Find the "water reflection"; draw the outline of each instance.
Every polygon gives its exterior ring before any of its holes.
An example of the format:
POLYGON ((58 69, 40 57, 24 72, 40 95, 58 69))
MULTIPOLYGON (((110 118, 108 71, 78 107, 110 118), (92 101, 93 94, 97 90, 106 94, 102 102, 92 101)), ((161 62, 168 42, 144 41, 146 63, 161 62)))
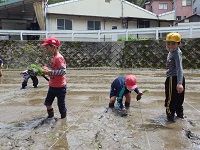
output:
POLYGON ((3 77, 0 77, 0 84, 3 84, 3 77))
POLYGON ((57 125, 54 129, 55 133, 54 131, 56 137, 56 141, 52 141, 52 143, 53 143, 49 149, 50 150, 50 149, 53 150, 59 150, 63 149, 64 150, 68 150, 69 146, 68 148, 67 133, 66 135, 67 131, 67 119, 66 118, 62 119, 59 119, 59 122, 57 123, 61 123, 57 125))

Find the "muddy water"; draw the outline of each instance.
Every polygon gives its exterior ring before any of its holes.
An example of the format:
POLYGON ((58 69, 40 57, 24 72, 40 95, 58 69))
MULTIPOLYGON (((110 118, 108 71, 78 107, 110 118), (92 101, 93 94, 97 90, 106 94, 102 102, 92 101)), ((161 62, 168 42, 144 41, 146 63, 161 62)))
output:
POLYGON ((56 150, 62 150, 66 149, 73 150, 86 150, 91 149, 118 150, 147 149, 158 150, 162 149, 171 150, 177 149, 178 150, 195 150, 200 149, 200 105, 199 101, 200 93, 200 71, 196 70, 185 70, 186 86, 186 90, 184 108, 186 118, 182 119, 176 119, 176 123, 170 123, 166 120, 164 104, 164 91, 165 71, 161 70, 144 70, 68 70, 67 75, 67 79, 68 85, 66 101, 68 110, 68 114, 66 119, 60 119, 60 115, 55 101, 54 103, 55 115, 54 119, 48 119, 43 102, 48 89, 48 82, 43 78, 39 76, 39 84, 38 88, 33 88, 31 78, 26 89, 20 90, 22 80, 22 76, 19 75, 19 71, 3 71, 4 75, 0 79, 0 149, 5 150, 11 149, 15 150, 24 149, 30 150, 34 149, 43 150, 49 149, 56 150), (147 89, 150 91, 144 94, 140 102, 135 100, 136 95, 133 91, 131 106, 126 117, 121 117, 120 112, 117 107, 113 111, 107 108, 109 97, 110 83, 118 76, 130 74, 135 74, 138 80, 138 86, 142 91, 147 89))

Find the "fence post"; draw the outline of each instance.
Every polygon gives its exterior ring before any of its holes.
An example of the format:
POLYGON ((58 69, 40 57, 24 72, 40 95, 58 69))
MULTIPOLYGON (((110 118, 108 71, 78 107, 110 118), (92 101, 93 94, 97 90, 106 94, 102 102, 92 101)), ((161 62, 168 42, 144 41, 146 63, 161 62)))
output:
POLYGON ((126 41, 128 41, 128 30, 126 28, 126 41))
POLYGON ((160 39, 159 38, 159 35, 158 28, 156 28, 156 40, 160 39))
POLYGON ((74 41, 74 32, 72 32, 72 41, 74 41))
POLYGON ((48 32, 47 30, 45 34, 46 38, 48 37, 48 32))
POLYGON ((100 35, 100 29, 98 32, 98 42, 100 42, 100 37, 101 33, 100 35))
POLYGON ((22 42, 23 40, 23 35, 21 30, 20 32, 20 38, 22 42))
POLYGON ((192 36, 193 29, 191 25, 189 29, 190 34, 190 38, 192 38, 193 34, 192 36))

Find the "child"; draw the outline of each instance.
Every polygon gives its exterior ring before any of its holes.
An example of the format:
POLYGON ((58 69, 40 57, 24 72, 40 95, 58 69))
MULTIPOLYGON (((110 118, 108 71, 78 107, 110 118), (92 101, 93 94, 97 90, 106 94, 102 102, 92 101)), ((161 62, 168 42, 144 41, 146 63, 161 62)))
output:
MULTIPOLYGON (((20 89, 26 89, 24 88, 28 85, 27 84, 30 77, 32 79, 34 88, 37 88, 39 81, 38 83, 38 79, 37 76, 41 76, 44 77, 48 82, 49 80, 44 74, 43 76, 44 71, 41 67, 34 64, 31 64, 29 67, 29 69, 21 72, 20 74, 22 74, 24 79, 22 83, 22 88, 20 89)), ((47 66, 43 66, 44 68, 47 66)))
POLYGON ((47 38, 41 46, 43 46, 45 47, 47 52, 51 53, 53 55, 51 61, 50 66, 51 64, 51 70, 50 70, 47 68, 43 68, 45 71, 44 75, 45 74, 50 76, 49 87, 47 95, 44 103, 47 109, 48 114, 48 118, 50 118, 54 117, 54 111, 52 105, 53 102, 55 97, 57 97, 58 102, 57 103, 59 109, 60 115, 61 113, 61 118, 65 118, 66 116, 66 112, 67 110, 65 105, 66 87, 66 62, 64 58, 59 52, 58 47, 60 46, 60 42, 57 38, 51 37, 49 38, 47 38))
POLYGON ((2 71, 3 65, 3 61, 4 60, 0 59, 0 78, 2 75, 2 71))
POLYGON ((133 75, 129 75, 125 76, 122 76, 117 78, 112 82, 110 92, 110 99, 109 106, 110 108, 114 108, 114 104, 117 97, 117 103, 119 107, 122 111, 123 114, 126 115, 126 108, 128 108, 130 107, 131 95, 131 91, 133 91, 134 90, 137 94, 136 100, 140 100, 143 93, 138 90, 136 82, 136 77, 133 75), (126 99, 125 102, 125 107, 122 102, 123 98, 124 95, 126 99))
POLYGON ((29 78, 31 78, 33 83, 34 88, 37 88, 38 84, 38 80, 37 76, 38 74, 38 70, 34 68, 28 68, 30 69, 21 72, 20 74, 22 74, 24 79, 22 83, 22 85, 21 89, 25 89, 25 88, 27 85, 29 78))
POLYGON ((185 88, 185 79, 183 75, 182 58, 182 53, 179 47, 181 40, 181 36, 179 33, 171 32, 173 33, 169 33, 166 37, 166 48, 169 52, 167 57, 166 70, 165 92, 166 99, 165 100, 166 113, 168 121, 170 121, 174 122, 175 112, 178 118, 183 118, 183 107, 185 88))

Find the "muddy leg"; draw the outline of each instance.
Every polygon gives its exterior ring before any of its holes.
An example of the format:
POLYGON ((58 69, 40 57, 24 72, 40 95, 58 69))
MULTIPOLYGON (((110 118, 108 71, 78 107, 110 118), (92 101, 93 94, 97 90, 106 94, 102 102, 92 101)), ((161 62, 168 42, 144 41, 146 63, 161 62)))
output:
POLYGON ((49 110, 47 108, 48 118, 50 118, 54 117, 54 112, 53 108, 49 110))
POLYGON ((125 93, 125 99, 126 97, 125 104, 126 109, 129 109, 131 100, 131 93, 127 93, 126 95, 125 93))
POLYGON ((114 104, 116 100, 116 96, 114 96, 110 98, 109 107, 110 108, 114 108, 114 104))

